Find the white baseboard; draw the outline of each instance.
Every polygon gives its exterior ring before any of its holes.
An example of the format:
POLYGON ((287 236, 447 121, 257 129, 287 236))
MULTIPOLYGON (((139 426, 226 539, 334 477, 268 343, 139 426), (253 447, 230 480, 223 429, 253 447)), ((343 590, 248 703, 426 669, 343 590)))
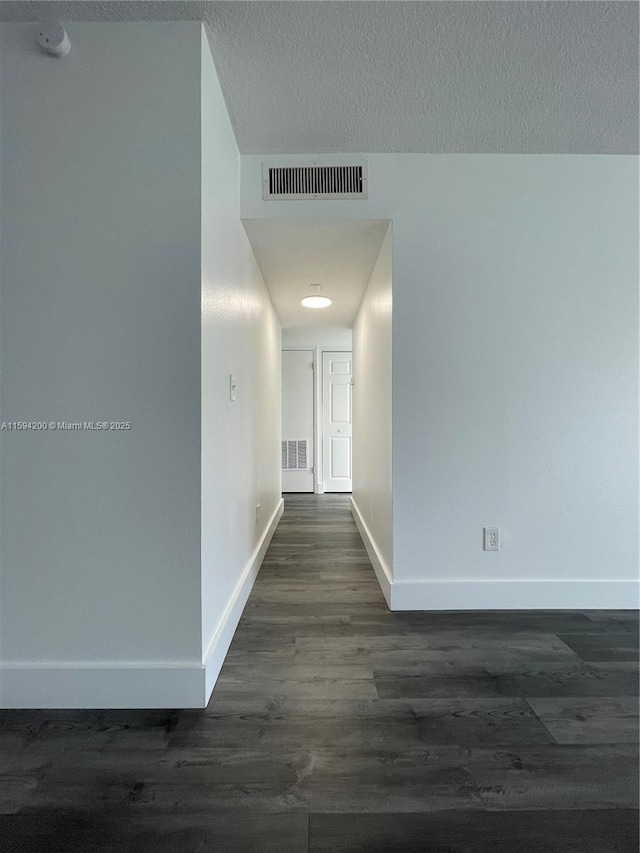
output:
POLYGON ((481 610, 576 609, 637 609, 639 585, 635 581, 596 580, 578 580, 572 581, 556 580, 440 581, 394 581, 391 586, 390 599, 390 609, 395 611, 410 610, 481 610))
POLYGON ((246 603, 269 545, 284 511, 284 500, 281 499, 272 516, 261 539, 245 567, 204 655, 203 666, 205 673, 204 708, 207 705, 246 603))
POLYGON ((167 708, 199 708, 206 707, 248 597, 267 549, 284 509, 284 502, 281 498, 261 539, 247 564, 219 623, 202 662, 120 663, 84 662, 62 663, 7 663, 0 665, 0 708, 82 709, 167 708))
POLYGON ((355 501, 352 496, 351 503, 352 514, 361 536, 378 581, 388 606, 392 610, 392 595, 391 591, 393 586, 391 571, 381 554, 367 526, 362 517, 359 509, 355 501))

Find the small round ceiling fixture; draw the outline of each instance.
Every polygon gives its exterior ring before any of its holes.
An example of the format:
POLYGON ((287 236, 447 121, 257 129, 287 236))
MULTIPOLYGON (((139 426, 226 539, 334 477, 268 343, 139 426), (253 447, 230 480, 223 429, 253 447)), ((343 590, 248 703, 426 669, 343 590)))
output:
POLYGON ((317 309, 322 308, 326 308, 332 304, 332 300, 328 297, 320 295, 321 285, 319 284, 311 284, 310 287, 312 294, 301 299, 301 303, 304 307, 317 309))
POLYGON ((304 307, 311 308, 323 308, 327 307, 332 304, 332 300, 330 298, 323 296, 318 296, 317 295, 304 297, 301 301, 301 303, 304 307))
POLYGON ((66 31, 62 25, 55 21, 48 21, 40 24, 38 31, 38 42, 40 46, 46 53, 63 59, 69 55, 71 48, 70 42, 66 31))

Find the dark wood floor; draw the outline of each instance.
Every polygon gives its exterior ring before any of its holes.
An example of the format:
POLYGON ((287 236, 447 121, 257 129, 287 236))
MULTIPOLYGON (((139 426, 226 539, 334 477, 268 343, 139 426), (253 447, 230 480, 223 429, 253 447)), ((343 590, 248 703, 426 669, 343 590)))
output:
POLYGON ((634 612, 388 612, 350 514, 348 496, 286 496, 286 510, 247 606, 208 708, 203 711, 0 712, 0 850, 12 853, 309 853, 638 853, 638 613, 634 612))

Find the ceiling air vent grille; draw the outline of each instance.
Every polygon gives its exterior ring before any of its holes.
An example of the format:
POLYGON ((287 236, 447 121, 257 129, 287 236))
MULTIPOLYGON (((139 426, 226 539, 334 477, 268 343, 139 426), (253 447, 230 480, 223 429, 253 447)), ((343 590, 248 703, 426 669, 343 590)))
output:
POLYGON ((333 165, 270 166, 264 163, 263 172, 263 199, 268 200, 290 200, 307 199, 368 198, 367 189, 367 173, 366 164, 340 165, 333 165))
POLYGON ((282 470, 288 471, 295 470, 308 470, 307 438, 302 440, 282 440, 282 470))

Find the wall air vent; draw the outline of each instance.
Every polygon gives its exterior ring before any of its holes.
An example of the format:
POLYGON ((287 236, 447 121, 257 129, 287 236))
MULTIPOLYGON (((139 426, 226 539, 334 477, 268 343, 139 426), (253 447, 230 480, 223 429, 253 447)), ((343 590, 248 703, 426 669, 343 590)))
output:
POLYGON ((289 166, 271 166, 265 163, 263 167, 263 200, 337 199, 368 199, 367 182, 367 170, 366 163, 343 165, 320 165, 315 163, 307 165, 289 166))
POLYGON ((307 439, 299 440, 282 440, 282 471, 303 470, 309 470, 307 449, 308 443, 307 439))

